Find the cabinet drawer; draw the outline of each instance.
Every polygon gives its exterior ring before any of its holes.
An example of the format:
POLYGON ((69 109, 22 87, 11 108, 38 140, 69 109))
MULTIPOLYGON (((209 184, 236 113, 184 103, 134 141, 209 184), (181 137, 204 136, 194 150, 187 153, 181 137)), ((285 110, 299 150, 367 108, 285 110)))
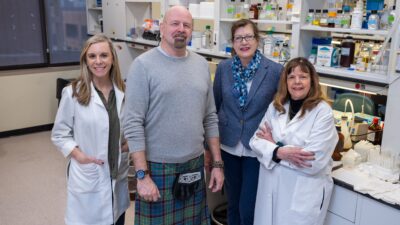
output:
POLYGON ((332 213, 328 211, 326 217, 324 225, 353 225, 355 224, 343 218, 332 213))
POLYGON ((360 196, 360 206, 361 210, 360 223, 358 224, 367 225, 375 225, 379 224, 390 225, 400 225, 400 210, 391 207, 377 201, 364 196, 360 196))
POLYGON ((351 191, 339 186, 335 185, 334 188, 328 210, 328 212, 330 212, 346 219, 354 223, 355 221, 356 216, 357 200, 358 196, 355 192, 351 191))

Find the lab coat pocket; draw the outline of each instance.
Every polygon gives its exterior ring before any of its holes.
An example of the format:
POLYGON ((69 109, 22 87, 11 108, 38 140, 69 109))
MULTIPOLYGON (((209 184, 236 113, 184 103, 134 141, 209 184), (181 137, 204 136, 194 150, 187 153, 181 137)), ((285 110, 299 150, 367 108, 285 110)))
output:
POLYGON ((100 176, 99 175, 98 165, 93 163, 85 164, 81 164, 75 160, 71 160, 70 167, 69 165, 68 188, 69 190, 78 193, 82 193, 95 192, 99 191, 100 176))
POLYGON ((323 204, 324 204, 325 193, 325 189, 324 180, 320 178, 311 177, 303 176, 298 176, 296 183, 294 192, 292 198, 291 207, 291 211, 295 212, 294 215, 301 221, 305 221, 301 224, 314 224, 317 219, 323 204))

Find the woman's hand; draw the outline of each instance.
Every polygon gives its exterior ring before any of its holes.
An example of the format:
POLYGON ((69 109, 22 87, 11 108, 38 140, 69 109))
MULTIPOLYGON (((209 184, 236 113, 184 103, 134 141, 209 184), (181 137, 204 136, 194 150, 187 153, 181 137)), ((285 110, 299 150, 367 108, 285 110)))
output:
POLYGON ((121 152, 129 152, 129 147, 126 139, 122 139, 121 144, 121 152))
POLYGON ((99 165, 103 165, 104 163, 104 161, 103 160, 94 158, 95 157, 88 156, 77 147, 75 147, 71 153, 71 157, 73 158, 81 164, 85 164, 94 163, 99 165))
POLYGON ((265 121, 264 125, 261 125, 256 133, 257 138, 258 137, 269 141, 275 143, 275 142, 272 137, 272 131, 268 125, 267 121, 266 123, 265 121))
POLYGON ((302 148, 298 147, 281 147, 278 149, 277 156, 278 158, 289 162, 300 168, 302 168, 311 167, 313 165, 309 162, 315 159, 314 154, 313 152, 305 151, 302 148))

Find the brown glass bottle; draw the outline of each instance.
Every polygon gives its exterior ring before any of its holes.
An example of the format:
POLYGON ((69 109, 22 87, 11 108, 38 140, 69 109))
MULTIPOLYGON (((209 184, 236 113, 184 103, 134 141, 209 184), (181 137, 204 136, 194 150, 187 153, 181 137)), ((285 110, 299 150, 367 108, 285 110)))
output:
POLYGON ((250 11, 249 14, 249 19, 258 19, 258 9, 257 4, 252 4, 249 10, 250 11))
POLYGON ((382 128, 379 124, 379 119, 375 117, 372 122, 368 129, 368 131, 367 140, 371 142, 375 145, 379 145, 381 144, 382 136, 382 128))
POLYGON ((350 67, 351 63, 352 65, 354 61, 355 43, 352 37, 351 36, 347 36, 342 42, 341 47, 341 53, 340 62, 340 66, 345 67, 350 67))

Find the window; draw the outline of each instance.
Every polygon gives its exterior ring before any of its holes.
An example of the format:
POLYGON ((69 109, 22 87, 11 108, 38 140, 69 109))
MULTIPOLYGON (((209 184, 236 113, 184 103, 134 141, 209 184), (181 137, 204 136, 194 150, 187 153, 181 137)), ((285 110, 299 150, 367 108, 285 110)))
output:
POLYGON ((13 0, 1 0, 0 3, 0 69, 21 68, 55 65, 62 65, 75 63, 79 62, 80 51, 83 43, 87 38, 86 29, 86 20, 85 1, 83 0, 13 0))
POLYGON ((79 57, 82 46, 84 42, 88 38, 86 28, 86 4, 85 0, 44 0, 46 13, 47 34, 49 53, 49 63, 52 64, 79 62, 79 57))
POLYGON ((0 47, 0 67, 14 65, 23 65, 42 64, 46 63, 45 44, 43 41, 43 29, 42 24, 43 18, 41 14, 40 4, 39 0, 24 1, 20 0, 2 0, 0 3, 0 32, 1 36, 0 47))

